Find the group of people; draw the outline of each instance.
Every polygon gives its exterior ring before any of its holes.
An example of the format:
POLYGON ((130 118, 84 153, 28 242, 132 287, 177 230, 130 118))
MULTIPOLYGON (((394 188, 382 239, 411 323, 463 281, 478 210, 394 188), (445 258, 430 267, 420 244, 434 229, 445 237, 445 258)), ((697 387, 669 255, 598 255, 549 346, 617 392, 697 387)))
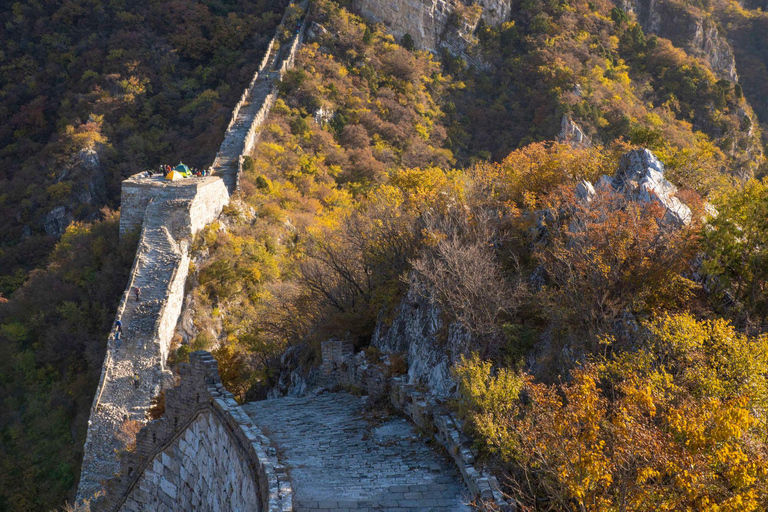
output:
MULTIPOLYGON (((165 164, 166 165, 160 165, 157 172, 154 172, 150 169, 146 171, 146 176, 151 177, 157 174, 165 176, 175 169, 169 165, 165 164)), ((188 174, 184 173, 185 177, 189 177, 193 176, 200 177, 205 177, 210 176, 210 171, 207 169, 200 169, 192 167, 188 167, 189 172, 188 174)))

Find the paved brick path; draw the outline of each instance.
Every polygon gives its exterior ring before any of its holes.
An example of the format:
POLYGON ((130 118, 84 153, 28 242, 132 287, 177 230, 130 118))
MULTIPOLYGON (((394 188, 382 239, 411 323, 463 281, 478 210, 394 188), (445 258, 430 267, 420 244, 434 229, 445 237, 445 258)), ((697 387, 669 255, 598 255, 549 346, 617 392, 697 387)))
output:
POLYGON ((362 415, 363 400, 345 393, 329 393, 314 397, 296 398, 290 397, 249 403, 242 407, 277 447, 279 460, 288 467, 293 485, 295 511, 415 511, 463 512, 471 510, 467 505, 467 491, 447 455, 427 445, 407 420, 393 416, 377 423, 368 422, 362 415))

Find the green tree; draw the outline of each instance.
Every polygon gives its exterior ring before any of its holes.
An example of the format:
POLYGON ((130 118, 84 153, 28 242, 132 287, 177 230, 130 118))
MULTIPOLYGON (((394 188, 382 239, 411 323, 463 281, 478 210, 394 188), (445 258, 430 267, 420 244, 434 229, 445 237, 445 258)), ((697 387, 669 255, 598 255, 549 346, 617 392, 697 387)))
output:
POLYGON ((707 257, 704 266, 705 271, 712 277, 711 282, 716 291, 721 294, 728 292, 740 303, 735 313, 748 327, 755 321, 764 323, 768 314, 768 217, 768 180, 751 180, 742 187, 725 194, 717 203, 718 214, 712 218, 704 231, 707 257))

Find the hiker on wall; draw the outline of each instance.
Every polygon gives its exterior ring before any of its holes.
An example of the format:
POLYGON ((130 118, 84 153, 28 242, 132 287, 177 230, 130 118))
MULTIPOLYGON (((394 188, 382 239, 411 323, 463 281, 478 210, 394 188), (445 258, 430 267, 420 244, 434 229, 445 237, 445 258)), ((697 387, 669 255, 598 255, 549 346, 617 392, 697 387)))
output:
POLYGON ((119 347, 120 341, 122 334, 122 324, 121 320, 117 320, 115 323, 115 327, 114 338, 117 346, 119 347))
POLYGON ((132 288, 135 294, 136 300, 139 301, 141 300, 141 288, 136 286, 132 288))

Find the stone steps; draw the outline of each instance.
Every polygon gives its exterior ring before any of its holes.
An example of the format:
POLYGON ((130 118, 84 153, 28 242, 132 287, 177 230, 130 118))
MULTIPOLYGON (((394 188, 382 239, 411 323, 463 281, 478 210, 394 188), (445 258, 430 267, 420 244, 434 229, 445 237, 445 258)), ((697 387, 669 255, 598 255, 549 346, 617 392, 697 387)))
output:
POLYGON ((363 418, 365 401, 345 393, 329 393, 318 396, 299 398, 290 397, 248 403, 242 408, 275 446, 281 463, 288 468, 292 480, 295 511, 364 510, 470 512, 468 492, 457 470, 446 454, 430 448, 407 420, 397 417, 388 417, 374 423, 363 418))

